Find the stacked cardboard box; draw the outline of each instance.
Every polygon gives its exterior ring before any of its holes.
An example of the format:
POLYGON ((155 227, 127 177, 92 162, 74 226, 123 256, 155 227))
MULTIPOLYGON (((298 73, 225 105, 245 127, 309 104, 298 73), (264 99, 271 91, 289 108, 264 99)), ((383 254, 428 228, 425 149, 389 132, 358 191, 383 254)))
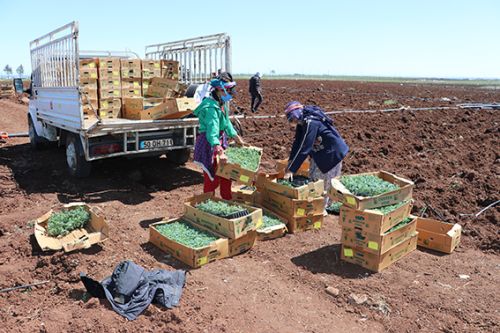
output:
POLYGON ((150 226, 150 242, 180 260, 194 268, 199 267, 215 260, 233 256, 246 251, 253 247, 257 238, 257 234, 256 230, 262 223, 262 210, 257 208, 238 203, 250 213, 244 216, 231 219, 219 217, 197 209, 196 205, 207 200, 224 201, 220 199, 214 198, 212 194, 203 194, 194 197, 185 203, 185 213, 182 219, 198 229, 210 232, 213 235, 217 236, 217 240, 204 247, 196 249, 190 248, 164 236, 158 231, 157 227, 162 224, 171 223, 179 219, 155 223, 150 226))
POLYGON ((81 59, 79 62, 80 81, 80 85, 81 91, 83 95, 82 97, 84 114, 85 118, 88 119, 95 116, 94 111, 97 111, 98 107, 98 58, 91 58, 89 59, 81 59))
POLYGON ((339 222, 342 228, 342 239, 341 260, 356 264, 378 273, 417 248, 417 217, 410 215, 413 184, 411 181, 405 179, 386 172, 380 171, 371 174, 391 183, 398 185, 399 189, 371 197, 360 197, 353 194, 343 186, 339 178, 332 179, 332 187, 329 194, 332 199, 344 203, 340 209, 339 222))
POLYGON ((142 92, 143 96, 148 96, 148 91, 149 87, 151 84, 151 80, 156 77, 158 78, 161 77, 161 61, 159 60, 142 60, 142 92))
POLYGON ((121 59, 120 62, 121 66, 121 70, 122 86, 121 94, 123 98, 138 97, 142 97, 142 82, 141 59, 121 59))
POLYGON ((178 61, 170 60, 161 60, 161 76, 164 78, 170 79, 178 81, 180 80, 179 71, 180 73, 180 68, 179 63, 178 61))
POLYGON ((263 206, 286 220, 289 233, 295 233, 301 231, 320 229, 322 225, 324 217, 324 184, 322 180, 311 182, 305 185, 298 187, 291 187, 280 184, 275 180, 284 174, 281 172, 273 175, 258 175, 256 184, 261 196, 256 195, 256 201, 260 201, 263 206))
POLYGON ((119 118, 121 115, 121 87, 120 64, 120 59, 109 57, 107 58, 99 58, 99 74, 98 78, 99 94, 99 116, 102 118, 119 118))

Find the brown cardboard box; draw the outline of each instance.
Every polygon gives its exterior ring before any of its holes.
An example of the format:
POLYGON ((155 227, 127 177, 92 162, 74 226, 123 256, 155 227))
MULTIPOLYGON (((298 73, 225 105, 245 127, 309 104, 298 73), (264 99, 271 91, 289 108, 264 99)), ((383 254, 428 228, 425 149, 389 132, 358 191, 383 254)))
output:
POLYGON ((324 192, 324 180, 319 180, 315 182, 311 182, 305 185, 298 187, 291 187, 279 184, 276 180, 268 180, 264 182, 264 188, 269 191, 294 199, 302 199, 313 198, 323 196, 324 192))
POLYGON ((292 217, 302 217, 324 213, 324 205, 325 201, 323 197, 305 199, 301 200, 289 198, 273 192, 267 191, 263 193, 263 205, 267 208, 287 218, 292 217))
MULTIPOLYGON (((216 171, 216 175, 226 179, 230 179, 243 184, 250 185, 254 183, 255 178, 258 169, 253 171, 242 168, 239 164, 231 163, 228 162, 224 165, 219 163, 218 167, 216 171)), ((260 159, 262 155, 262 148, 254 147, 246 147, 249 148, 254 149, 258 151, 260 155, 259 158, 259 166, 260 164, 260 159)))
POLYGON ((98 70, 95 68, 80 68, 79 75, 80 73, 80 80, 85 80, 94 79, 94 80, 98 79, 98 70))
POLYGON ((99 69, 108 69, 113 71, 119 71, 120 69, 120 58, 114 57, 107 57, 103 58, 100 58, 99 61, 99 69))
POLYGON ((340 209, 339 218, 339 224, 343 227, 358 228, 368 233, 380 235, 402 221, 409 216, 412 208, 412 204, 410 200, 386 215, 385 215, 375 209, 359 210, 342 205, 340 209))
POLYGON ((99 82, 99 89, 112 90, 121 90, 122 86, 121 85, 121 80, 118 78, 111 79, 101 78, 103 79, 99 79, 98 84, 99 82))
POLYGON ((254 198, 255 200, 256 189, 253 187, 245 185, 235 185, 237 186, 233 186, 231 191, 232 193, 232 200, 235 201, 239 201, 250 204, 251 205, 255 203, 254 198))
POLYGON ((114 119, 121 118, 121 113, 120 109, 117 109, 110 108, 106 109, 99 109, 98 112, 100 118, 107 119, 114 119))
POLYGON ((417 217, 411 215, 412 221, 400 227, 396 230, 382 234, 371 234, 357 227, 344 226, 342 229, 342 233, 341 240, 344 245, 362 250, 365 252, 379 255, 384 253, 396 246, 414 234, 415 234, 417 227, 417 217))
POLYGON ((141 59, 120 59, 120 67, 122 70, 126 69, 137 70, 141 71, 141 59))
POLYGON ((85 110, 90 110, 92 114, 93 113, 91 109, 86 109, 91 107, 97 110, 99 107, 98 99, 88 99, 84 97, 83 99, 82 97, 82 106, 86 108, 85 110))
POLYGON ((121 83, 121 87, 122 89, 126 89, 133 90, 142 89, 142 80, 140 79, 122 79, 121 83))
POLYGON ((89 99, 94 100, 98 100, 98 91, 97 89, 89 88, 82 88, 82 93, 86 95, 89 99))
POLYGON ((179 76, 179 63, 178 61, 170 60, 161 60, 161 76, 164 78, 172 79, 178 81, 180 77, 179 76))
POLYGON ((51 210, 37 219, 34 228, 34 234, 38 244, 43 251, 56 250, 60 250, 62 249, 66 252, 88 248, 95 244, 102 242, 108 239, 109 231, 109 226, 100 212, 97 212, 95 208, 82 203, 74 203, 63 206, 66 209, 74 209, 79 206, 83 206, 90 213, 91 219, 84 228, 77 229, 65 236, 58 238, 49 236, 47 233, 47 228, 48 220, 54 212, 51 210))
POLYGON ((129 98, 125 97, 123 100, 123 117, 126 119, 132 119, 136 120, 147 119, 154 119, 155 114, 148 113, 148 110, 153 107, 162 103, 164 99, 158 98, 151 98, 135 97, 129 98))
POLYGON ((142 78, 142 74, 140 69, 123 69, 122 67, 121 72, 121 78, 124 79, 140 79, 142 78))
POLYGON ((257 232, 254 230, 249 230, 245 235, 240 237, 236 239, 230 239, 228 240, 229 244, 229 257, 231 257, 242 253, 247 251, 253 247, 257 239, 257 232))
POLYGON ((276 225, 265 228, 266 227, 262 226, 257 230, 257 238, 259 241, 275 239, 284 236, 288 230, 286 226, 287 221, 283 218, 267 209, 263 208, 263 219, 265 219, 265 216, 270 216, 281 220, 282 224, 280 225, 276 225))
POLYGON ((98 67, 99 59, 97 58, 90 58, 86 59, 80 59, 79 64, 80 71, 82 69, 97 69, 98 67))
POLYGON ((379 171, 377 172, 373 172, 358 174, 361 175, 373 175, 391 183, 398 185, 401 188, 380 195, 369 197, 362 197, 353 195, 341 182, 339 177, 332 179, 332 186, 329 192, 329 196, 335 201, 341 202, 345 205, 361 210, 380 207, 395 204, 402 201, 410 200, 412 197, 412 191, 415 184, 411 181, 384 171, 379 171))
POLYGON ((138 88, 130 89, 122 88, 121 90, 121 94, 123 98, 140 97, 141 97, 142 90, 139 86, 138 88))
POLYGON ((144 108, 142 110, 138 109, 139 105, 139 101, 135 100, 135 101, 127 99, 127 101, 124 100, 124 104, 129 104, 129 106, 125 107, 126 111, 125 111, 127 119, 145 120, 170 119, 176 119, 181 118, 192 113, 196 106, 196 101, 192 98, 167 99, 165 100, 161 98, 145 98, 144 101, 149 101, 153 102, 149 105, 144 104, 144 108))
POLYGON ((227 201, 220 199, 214 197, 212 193, 207 193, 201 195, 195 196, 185 203, 185 218, 186 218, 217 233, 233 239, 239 238, 247 233, 247 232, 255 230, 262 224, 262 210, 257 208, 238 203, 238 205, 248 210, 250 214, 239 218, 231 219, 227 219, 210 214, 195 208, 196 204, 200 203, 209 199, 216 201, 227 201))
POLYGON ((375 272, 379 272, 390 266, 390 265, 404 257, 416 249, 417 241, 417 233, 381 255, 372 254, 359 249, 350 247, 346 245, 342 245, 341 252, 341 260, 358 265, 375 272))
POLYGON ((97 90, 98 88, 98 80, 96 79, 92 79, 88 78, 86 79, 80 79, 80 86, 83 90, 87 89, 92 90, 97 90))
POLYGON ((426 218, 418 217, 417 224, 417 231, 419 232, 418 239, 418 246, 446 253, 452 253, 457 245, 460 243, 462 227, 458 224, 452 224, 432 219, 426 218))
POLYGON ((161 77, 161 64, 160 60, 142 60, 142 78, 145 79, 151 79, 154 77, 161 77))
MULTIPOLYGON (((163 224, 172 223, 177 221, 180 219, 170 219, 172 220, 158 222, 150 225, 149 229, 150 233, 149 238, 149 242, 150 242, 162 250, 170 254, 174 257, 188 265, 194 268, 197 268, 219 259, 225 258, 229 256, 229 243, 227 238, 218 235, 212 232, 211 233, 220 238, 219 239, 204 247, 194 249, 179 243, 164 236, 157 230, 157 227, 163 224)), ((208 232, 208 230, 185 219, 183 220, 197 228, 208 232)))
POLYGON ((121 99, 119 98, 110 98, 108 99, 100 99, 99 102, 99 109, 116 109, 120 110, 121 108, 121 99))
POLYGON ((120 98, 121 96, 121 90, 117 89, 101 89, 103 88, 99 89, 99 98, 101 99, 105 99, 120 98))
POLYGON ((305 232, 303 231, 317 230, 321 229, 324 219, 323 213, 319 213, 317 214, 311 214, 306 216, 300 217, 292 217, 288 218, 288 222, 287 226, 290 233, 305 232))
POLYGON ((142 88, 142 95, 145 96, 149 96, 148 92, 150 84, 151 84, 151 79, 143 79, 141 84, 142 88))
POLYGON ((106 80, 108 81, 121 80, 120 71, 119 69, 113 68, 99 68, 99 80, 106 80))
POLYGON ((163 98, 164 97, 178 97, 183 96, 187 87, 183 84, 175 80, 164 78, 159 78, 155 77, 151 79, 151 83, 148 88, 148 94, 147 96, 163 98))

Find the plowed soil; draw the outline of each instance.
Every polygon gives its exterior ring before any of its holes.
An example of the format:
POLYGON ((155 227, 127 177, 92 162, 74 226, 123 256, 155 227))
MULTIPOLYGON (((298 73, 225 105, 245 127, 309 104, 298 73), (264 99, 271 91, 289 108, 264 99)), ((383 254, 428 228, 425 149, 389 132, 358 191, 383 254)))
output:
MULTIPOLYGON (((352 149, 342 169, 344 173, 383 169, 415 180, 415 212, 462 224, 464 232, 461 244, 451 256, 419 249, 381 273, 375 274, 339 260, 340 229, 336 217, 329 216, 321 230, 286 236, 277 240, 257 243, 253 249, 237 257, 215 262, 196 270, 190 270, 180 306, 170 311, 153 305, 135 321, 128 321, 118 315, 104 302, 87 298, 78 277, 80 271, 100 280, 109 275, 120 261, 130 259, 147 268, 189 269, 148 243, 148 225, 163 218, 181 216, 183 200, 202 190, 202 176, 190 162, 184 167, 173 167, 165 158, 119 159, 103 161, 94 166, 92 176, 84 181, 69 177, 65 168, 64 148, 53 147, 33 153, 26 138, 10 139, 0 145, 0 288, 47 280, 46 284, 26 290, 0 293, 0 332, 298 332, 416 332, 495 332, 499 330, 499 208, 491 208, 476 218, 459 215, 476 213, 499 198, 499 112, 486 110, 470 111, 455 108, 454 104, 466 102, 500 102, 500 92, 476 87, 303 81, 263 81, 265 101, 260 114, 279 114, 287 101, 294 99, 323 106, 327 111, 340 110, 378 109, 405 106, 415 107, 450 106, 447 110, 349 113, 334 116, 335 124, 352 149), (88 250, 66 254, 41 251, 33 236, 33 220, 53 208, 72 201, 83 201, 101 208, 112 229, 109 241, 88 250), (324 291, 327 286, 339 289, 338 297, 324 291), (366 301, 356 304, 351 295, 366 296, 366 301)), ((282 118, 242 120, 246 141, 264 148, 264 168, 273 169, 275 158, 286 158, 293 134, 282 118)), ((25 131, 27 106, 4 100, 0 102, 0 131, 25 131)), ((239 82, 240 93, 235 102, 240 112, 247 113, 246 82, 239 82)))

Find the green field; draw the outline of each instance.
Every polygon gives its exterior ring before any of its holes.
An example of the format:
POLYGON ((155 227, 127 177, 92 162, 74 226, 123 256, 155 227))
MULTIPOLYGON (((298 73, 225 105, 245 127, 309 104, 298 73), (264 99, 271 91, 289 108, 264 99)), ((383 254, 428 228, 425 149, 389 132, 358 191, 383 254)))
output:
MULTIPOLYGON (((462 85, 470 85, 489 86, 493 88, 500 88, 500 79, 456 79, 434 78, 388 77, 366 76, 345 76, 323 75, 311 75, 291 74, 289 75, 264 75, 263 79, 280 80, 323 80, 342 81, 365 82, 397 83, 429 84, 439 84, 462 85)), ((233 76, 237 79, 248 79, 254 74, 236 74, 233 76)))

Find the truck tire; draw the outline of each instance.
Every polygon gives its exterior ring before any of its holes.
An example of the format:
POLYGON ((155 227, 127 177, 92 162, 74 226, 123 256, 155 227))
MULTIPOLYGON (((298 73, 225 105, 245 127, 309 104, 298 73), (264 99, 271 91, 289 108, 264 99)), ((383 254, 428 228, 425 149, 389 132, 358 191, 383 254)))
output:
POLYGON ((183 165, 189 160, 190 156, 190 152, 191 152, 189 148, 184 148, 186 149, 180 149, 169 151, 166 153, 167 159, 168 160, 172 163, 176 164, 177 165, 183 165))
POLYGON ((31 118, 32 117, 28 115, 28 131, 30 142, 31 147, 35 150, 39 150, 44 147, 47 142, 45 139, 37 134, 36 129, 33 122, 31 118))
POLYGON ((68 167, 69 172, 71 176, 79 178, 83 178, 89 176, 91 171, 91 163, 88 161, 86 161, 84 152, 80 138, 76 135, 72 133, 68 133, 66 137, 66 159, 68 167))
POLYGON ((189 85, 186 91, 185 96, 186 97, 194 97, 197 87, 198 89, 198 84, 192 84, 190 85, 189 85))

